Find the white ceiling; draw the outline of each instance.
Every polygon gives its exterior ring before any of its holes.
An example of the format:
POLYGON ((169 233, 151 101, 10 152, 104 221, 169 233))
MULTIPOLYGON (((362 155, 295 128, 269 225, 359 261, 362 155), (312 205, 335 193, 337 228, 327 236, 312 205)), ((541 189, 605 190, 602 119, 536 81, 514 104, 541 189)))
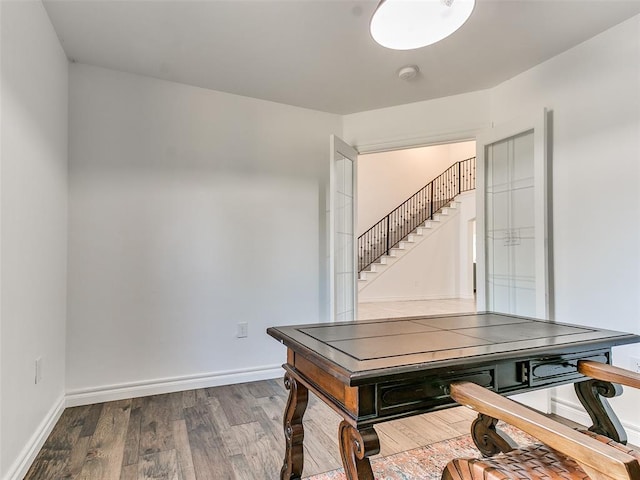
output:
POLYGON ((63 0, 45 0, 45 6, 69 59, 75 61, 160 78, 221 91, 340 114, 345 114, 451 95, 492 87, 640 12, 640 0, 479 0, 469 21, 454 35, 434 45, 411 51, 391 51, 377 45, 368 34, 368 23, 378 1, 316 0, 149 0, 145 1, 63 0), (417 64, 422 74, 410 83, 396 77, 397 69, 408 64, 417 64))

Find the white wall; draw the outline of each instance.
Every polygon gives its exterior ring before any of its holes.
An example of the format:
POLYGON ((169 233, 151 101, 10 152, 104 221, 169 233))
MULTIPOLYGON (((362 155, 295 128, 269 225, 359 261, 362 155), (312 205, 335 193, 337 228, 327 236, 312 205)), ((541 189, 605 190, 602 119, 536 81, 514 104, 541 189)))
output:
POLYGON ((359 236, 379 221, 393 209, 402 203, 442 173, 454 163, 475 156, 475 141, 447 144, 366 154, 358 156, 357 197, 358 220, 357 233, 359 236))
POLYGON ((65 350, 67 240, 67 139, 68 77, 67 60, 41 3, 30 1, 13 2, 3 1, 0 5, 1 80, 0 177, 1 243, 0 378, 0 479, 21 478, 52 424, 62 411, 65 379, 64 355, 65 350), (35 385, 35 360, 42 357, 42 381, 35 385))
POLYGON ((478 132, 490 126, 490 94, 488 89, 464 94, 348 115, 343 117, 343 137, 346 142, 357 147, 360 153, 365 153, 402 148, 454 142, 474 139, 478 132))
POLYGON ((313 322, 323 319, 323 294, 324 190, 328 172, 329 134, 341 131, 339 116, 82 65, 72 65, 70 72, 70 235, 67 392, 80 403, 93 399, 149 393, 161 383, 160 391, 279 375, 286 351, 266 334, 267 326, 313 322), (236 339, 237 323, 249 323, 249 338, 236 339))
MULTIPOLYGON (((524 112, 550 107, 553 111, 553 227, 555 258, 555 317, 561 321, 640 333, 640 174, 640 16, 631 19, 507 82, 492 91, 492 114, 497 124, 524 112)), ((637 413, 640 392, 628 389, 621 402, 614 402, 622 420, 631 427, 636 445, 640 440, 640 418, 637 413)), ((569 388, 564 388, 555 401, 560 413, 569 415, 578 403, 569 388)), ((629 368, 631 356, 640 357, 640 345, 615 349, 614 358, 617 365, 629 368)))
POLYGON ((473 263, 469 250, 470 221, 475 218, 475 192, 467 192, 455 198, 459 203, 458 208, 450 210, 451 215, 441 216, 441 221, 435 223, 435 227, 392 264, 365 284, 358 294, 358 302, 401 301, 460 298, 473 298, 472 279, 469 275, 473 263))
MULTIPOLYGON (((525 112, 540 111, 545 107, 553 108, 553 238, 555 281, 555 315, 557 320, 640 333, 640 156, 640 42, 640 17, 637 16, 491 90, 470 94, 346 116, 344 121, 345 139, 356 145, 401 144, 411 145, 414 138, 461 138, 469 133, 469 119, 476 119, 475 125, 504 122, 525 112)), ((640 393, 628 390, 623 400, 614 402, 635 443, 640 443, 640 422, 635 405, 640 401, 640 393)), ((576 416, 579 411, 574 399, 562 389, 554 403, 561 413, 576 416)), ((628 368, 630 356, 640 357, 640 345, 614 349, 615 364, 628 368)))

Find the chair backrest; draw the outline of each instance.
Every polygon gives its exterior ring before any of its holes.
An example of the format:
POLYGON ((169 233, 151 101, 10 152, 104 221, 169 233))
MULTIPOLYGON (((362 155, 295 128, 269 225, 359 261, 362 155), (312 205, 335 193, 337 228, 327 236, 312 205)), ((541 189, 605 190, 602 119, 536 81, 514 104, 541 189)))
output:
POLYGON ((512 425, 535 437, 553 449, 575 460, 593 480, 640 480, 640 464, 636 458, 620 450, 581 433, 557 422, 523 405, 470 382, 458 382, 450 384, 450 396, 461 405, 465 405, 479 412, 512 425))

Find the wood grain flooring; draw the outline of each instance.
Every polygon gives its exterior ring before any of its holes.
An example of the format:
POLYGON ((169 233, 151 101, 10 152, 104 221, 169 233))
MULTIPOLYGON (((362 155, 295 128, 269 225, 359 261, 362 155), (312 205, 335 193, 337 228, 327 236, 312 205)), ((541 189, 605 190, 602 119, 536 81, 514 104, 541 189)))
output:
MULTIPOLYGON (((249 480, 270 480, 278 478, 284 454, 284 439, 282 431, 282 418, 288 393, 279 379, 180 392, 65 409, 24 480, 249 480)), ((378 425, 382 456, 386 456, 467 433, 474 415, 469 409, 455 408, 444 411, 378 425)), ((337 443, 339 417, 311 394, 309 405, 305 418, 305 476, 332 470, 341 466, 337 443)))

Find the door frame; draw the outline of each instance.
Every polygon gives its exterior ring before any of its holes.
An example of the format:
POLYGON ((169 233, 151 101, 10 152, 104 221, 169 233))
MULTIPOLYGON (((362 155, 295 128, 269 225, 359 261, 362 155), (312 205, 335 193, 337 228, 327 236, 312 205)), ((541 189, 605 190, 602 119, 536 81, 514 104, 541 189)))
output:
MULTIPOLYGON (((460 143, 473 141, 477 144, 479 135, 488 128, 489 124, 483 124, 482 126, 478 125, 468 129, 455 130, 433 134, 425 132, 422 136, 402 137, 392 140, 368 141, 370 142, 360 144, 354 141, 353 145, 344 144, 348 147, 355 149, 358 155, 364 155, 427 147, 460 143)), ((333 259, 329 258, 329 305, 331 317, 333 314, 333 259)), ((354 214, 354 247, 356 251, 355 257, 357 262, 357 214, 354 214)), ((469 270, 471 271, 469 279, 472 293, 473 291, 473 265, 469 265, 469 270)), ((333 217, 329 218, 332 214, 328 206, 327 211, 329 228, 333 228, 333 217)), ((356 281, 355 301, 357 314, 358 290, 356 281)), ((329 254, 333 255, 333 244, 329 245, 329 254)), ((327 206, 331 205, 330 195, 327 195, 327 206)), ((474 295, 476 302, 476 310, 481 311, 477 306, 477 291, 474 295)), ((472 258, 472 247, 470 245, 469 258, 472 258)), ((476 242, 476 253, 480 252, 476 242)), ((356 213, 357 211, 357 189, 356 192, 356 213)), ((354 174, 357 175, 357 161, 354 174)), ((477 215, 474 220, 477 226, 477 215)), ((478 190, 476 185, 476 199, 478 190)), ((341 138, 335 137, 339 142, 341 138)), ((332 232, 329 237, 333 239, 332 232)), ((330 176, 333 178, 333 171, 330 176)), ((331 148, 333 152, 333 142, 331 148)))
POLYGON ((340 138, 335 135, 330 135, 330 150, 329 189, 327 197, 328 202, 329 246, 328 250, 329 272, 329 321, 336 322, 336 315, 335 248, 335 218, 334 199, 336 188, 336 175, 335 166, 337 153, 349 159, 353 162, 352 182, 353 194, 353 213, 352 217, 353 247, 353 280, 352 284, 353 292, 353 320, 357 320, 358 294, 357 283, 358 277, 357 264, 358 266, 357 251, 357 162, 359 153, 356 148, 348 144, 340 138))

